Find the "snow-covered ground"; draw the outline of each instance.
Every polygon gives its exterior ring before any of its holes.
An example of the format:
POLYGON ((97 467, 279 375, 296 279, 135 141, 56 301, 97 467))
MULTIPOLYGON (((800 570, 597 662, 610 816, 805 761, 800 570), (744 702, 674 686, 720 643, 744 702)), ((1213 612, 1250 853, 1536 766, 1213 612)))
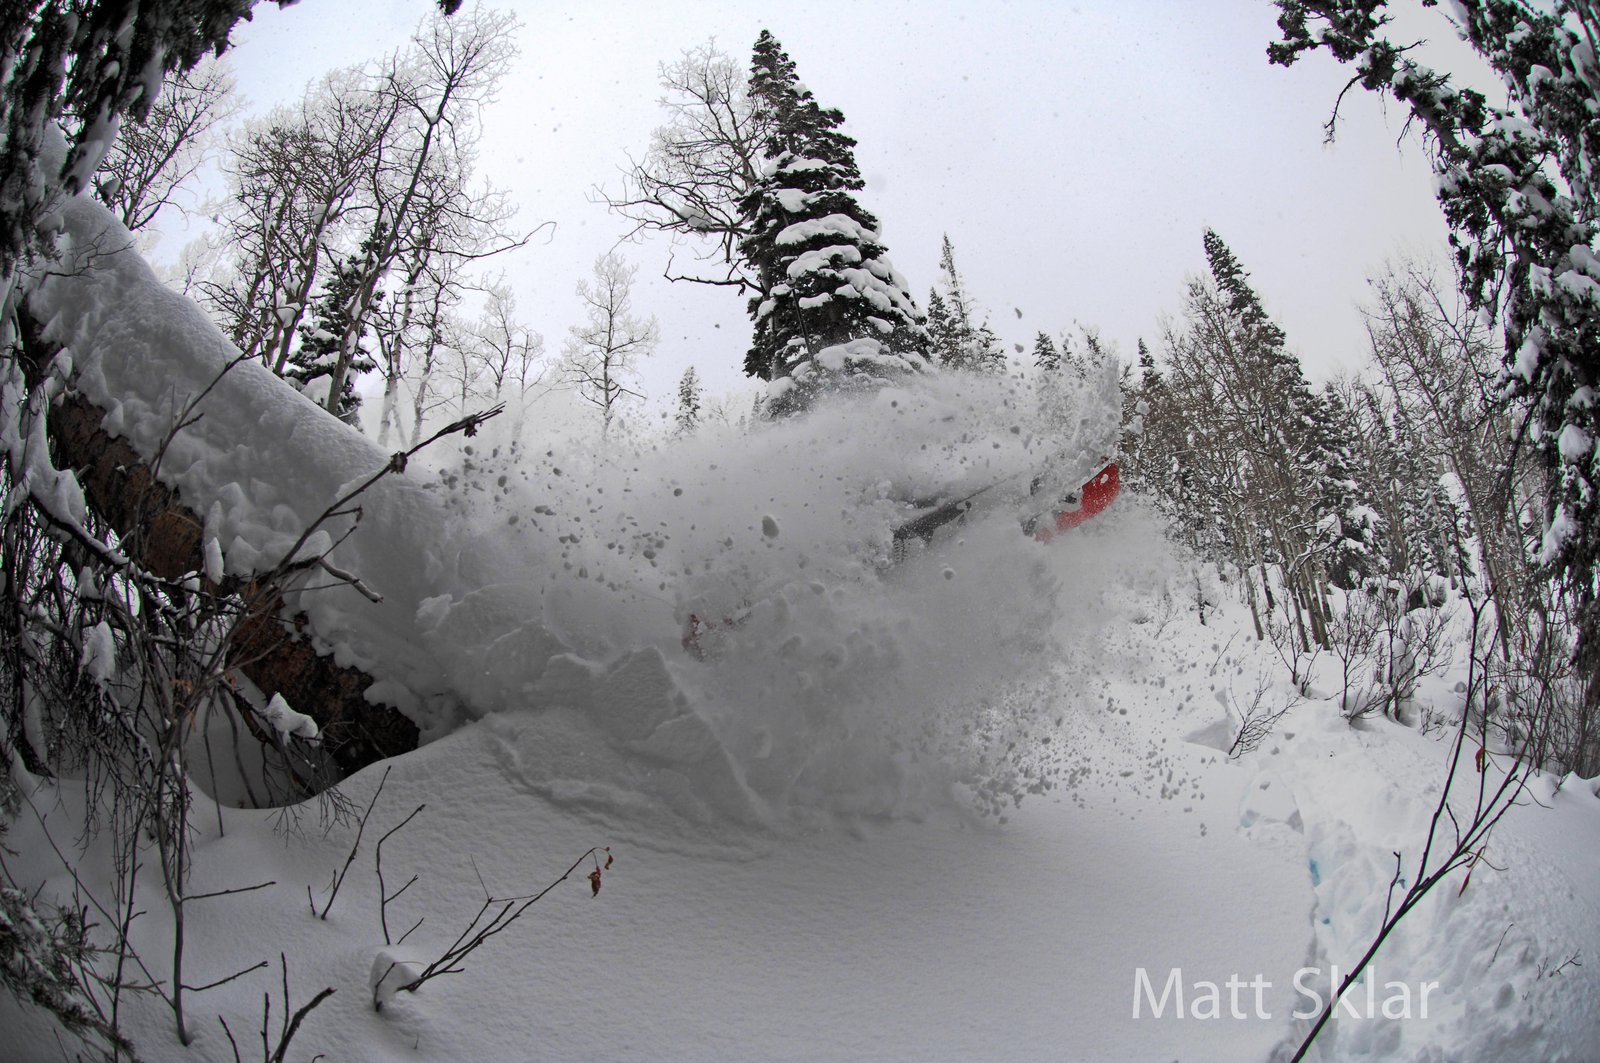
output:
MULTIPOLYGON (((291 1058, 366 1059, 1269 1059, 1299 1043, 1313 993, 1360 955, 1381 921, 1397 850, 1412 873, 1447 765, 1449 731, 1341 719, 1325 677, 1296 700, 1234 602, 1200 619, 1189 606, 1193 578, 1137 496, 1047 546, 1018 534, 1019 483, 1043 464, 1072 484, 1096 469, 1096 380, 1067 397, 1004 382, 976 392, 938 385, 860 400, 748 436, 712 436, 603 460, 579 441, 544 438, 535 423, 498 425, 385 483, 335 558, 385 595, 304 596, 320 639, 388 682, 380 695, 414 715, 437 740, 343 784, 358 811, 390 773, 327 920, 315 917, 356 838, 351 820, 324 825, 318 801, 288 812, 219 807, 197 794, 192 895, 272 883, 256 891, 189 902, 186 983, 201 986, 265 960, 269 966, 188 998, 195 1045, 177 1045, 167 1010, 152 996, 125 1000, 125 1025, 147 1059, 232 1059, 219 1014, 252 1055, 266 994, 280 1022, 283 952, 294 1006, 334 988, 296 1033, 291 1058), (587 877, 603 852, 447 975, 374 1005, 374 981, 440 956, 484 901, 535 894, 593 846, 615 857, 594 897, 587 877), (941 485, 969 491, 999 479, 995 503, 896 567, 883 556, 902 498, 941 485), (1289 710, 1258 749, 1229 760, 1234 706, 1256 698, 1289 710), (388 891, 417 876, 385 913, 400 946, 385 948, 373 846, 422 805, 382 850, 388 891), (712 618, 700 659, 678 643, 689 611, 712 618)), ((1447 880, 1407 919, 1376 958, 1371 1018, 1364 989, 1320 1040, 1320 1059, 1592 1060, 1600 1056, 1600 802, 1595 781, 1540 779, 1500 826, 1468 885, 1447 880)), ((386 458, 248 365, 210 392, 213 412, 169 446, 166 476, 200 511, 230 573, 272 560, 346 484, 386 458), (297 462, 328 475, 272 482, 266 466, 297 462)), ((144 447, 227 358, 227 349, 129 257, 41 295, 85 389, 144 447)), ((26 806, 6 837, 12 874, 63 903, 74 888, 61 859, 82 842, 83 787, 29 780, 26 806)), ((148 865, 132 934, 154 977, 163 977, 172 928, 148 865)), ((4 1000, 0 1018, 20 1059, 58 1059, 63 1050, 39 1015, 4 1000)), ((78 887, 106 903, 109 871, 91 838, 78 887)), ((1460 711, 1453 674, 1431 679, 1420 700, 1446 718, 1460 711)), ((89 236, 96 219, 74 217, 68 231, 89 236)))
MULTIPOLYGON (((1442 736, 1384 722, 1353 730, 1326 700, 1298 703, 1259 750, 1231 762, 1211 744, 1224 734, 1222 698, 1252 696, 1270 663, 1254 649, 1237 606, 1199 623, 1177 600, 1183 575, 1162 553, 1152 520, 1135 502, 1037 554, 1060 583, 1063 619, 1036 656, 992 673, 988 697, 877 722, 905 751, 868 766, 846 744, 815 743, 812 771, 834 770, 841 789, 794 793, 788 816, 714 799, 673 803, 648 754, 622 755, 577 711, 547 707, 498 711, 394 763, 364 843, 326 923, 308 913, 307 889, 320 901, 353 840, 352 824, 320 833, 314 806, 289 836, 274 812, 200 809, 194 892, 276 882, 266 890, 191 905, 191 982, 202 983, 268 958, 266 969, 190 1000, 200 1036, 188 1059, 229 1055, 217 1014, 252 1032, 284 950, 296 1006, 326 985, 337 989, 296 1035, 297 1050, 334 1059, 469 1058, 807 1059, 862 1058, 1264 1059, 1304 1029, 1296 972, 1352 961, 1376 929, 1397 848, 1413 864, 1449 746, 1442 736), (453 974, 373 1010, 370 976, 382 945, 372 851, 375 836, 427 805, 384 849, 389 886, 419 876, 389 913, 396 930, 427 916, 406 944, 423 962, 440 953, 489 891, 500 897, 534 893, 592 845, 609 845, 617 861, 592 899, 583 868, 453 974), (911 789, 917 748, 997 795, 1037 789, 999 816, 938 770, 911 789), (1179 968, 1188 1014, 1134 1012, 1142 969, 1158 999, 1179 968), (857 813, 835 807, 875 769, 897 799, 857 813), (1220 1017, 1206 1016, 1205 982, 1220 990, 1220 1017)), ((1409 987, 1411 1017, 1338 1018, 1322 1038, 1323 1059, 1593 1059, 1600 1042, 1600 802, 1593 783, 1570 780, 1535 792, 1495 832, 1488 867, 1439 888, 1379 953, 1375 977, 1409 987)), ((63 848, 76 838, 77 790, 40 785, 31 798, 63 848)), ((130 1026, 148 1058, 183 1058, 162 1008, 143 1000, 130 1026)), ((39 821, 27 812, 7 840, 41 876, 52 872, 39 821)), ((661 657, 649 682, 692 690, 683 674, 715 677, 719 664, 661 657)), ((153 882, 140 932, 157 970, 166 930, 153 882)), ((58 1058, 54 1038, 7 1004, 33 1059, 58 1058)), ((364 807, 383 770, 375 766, 346 784, 353 802, 364 807)))

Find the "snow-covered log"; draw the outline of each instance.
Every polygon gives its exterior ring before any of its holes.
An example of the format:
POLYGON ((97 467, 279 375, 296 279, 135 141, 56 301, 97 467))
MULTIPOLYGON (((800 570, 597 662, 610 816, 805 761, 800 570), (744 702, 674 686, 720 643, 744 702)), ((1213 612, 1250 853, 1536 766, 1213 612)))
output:
MULTIPOLYGON (((289 611, 279 589, 247 583, 239 588, 252 607, 237 632, 233 655, 243 673, 260 689, 306 707, 325 736, 326 748, 346 772, 417 746, 418 726, 389 706, 369 704, 363 696, 375 680, 355 667, 340 667, 331 656, 317 653, 303 631, 305 616, 289 611)), ((159 577, 176 580, 188 573, 204 571, 203 521, 153 474, 150 464, 127 443, 103 430, 104 411, 79 393, 65 395, 50 412, 49 429, 57 465, 74 471, 90 505, 117 533, 125 550, 143 567, 159 577)), ((23 365, 36 373, 49 363, 57 351, 25 326, 23 365)))
POLYGON ((23 310, 26 373, 70 366, 69 389, 48 414, 56 465, 75 474, 91 507, 117 531, 141 565, 164 577, 202 572, 228 589, 250 590, 288 561, 326 555, 337 572, 353 574, 365 586, 357 588, 314 566, 266 590, 240 635, 238 658, 252 661, 243 671, 267 694, 278 693, 317 721, 328 745, 347 769, 414 747, 421 727, 457 718, 458 701, 445 678, 446 671, 417 630, 417 611, 422 602, 458 589, 462 557, 477 554, 446 528, 446 515, 432 492, 403 474, 387 476, 339 513, 328 516, 329 505, 391 461, 389 456, 258 364, 244 361, 196 306, 160 283, 132 246, 125 229, 100 205, 80 196, 63 205, 62 255, 47 275, 33 283, 23 310))

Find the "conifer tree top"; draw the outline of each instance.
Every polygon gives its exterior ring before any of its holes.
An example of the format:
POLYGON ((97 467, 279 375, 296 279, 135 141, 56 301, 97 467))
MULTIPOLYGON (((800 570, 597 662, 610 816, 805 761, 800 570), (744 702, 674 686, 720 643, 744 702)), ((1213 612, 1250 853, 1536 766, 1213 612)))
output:
POLYGON ((1266 349, 1282 348, 1287 341, 1281 329, 1269 318, 1258 297, 1248 283, 1249 276, 1215 230, 1208 227, 1204 230, 1203 243, 1211 273, 1221 292, 1228 301, 1229 309, 1238 315, 1243 329, 1266 349))
POLYGON ((922 367, 928 335, 905 283, 886 256, 877 221, 851 194, 865 187, 853 154, 855 140, 840 131, 844 115, 822 106, 798 80, 794 65, 771 33, 763 30, 756 43, 749 84, 752 102, 770 115, 760 180, 740 205, 749 227, 740 249, 756 270, 759 293, 748 305, 756 330, 745 371, 773 382, 777 398, 799 385, 806 391, 842 386, 873 386, 922 367))

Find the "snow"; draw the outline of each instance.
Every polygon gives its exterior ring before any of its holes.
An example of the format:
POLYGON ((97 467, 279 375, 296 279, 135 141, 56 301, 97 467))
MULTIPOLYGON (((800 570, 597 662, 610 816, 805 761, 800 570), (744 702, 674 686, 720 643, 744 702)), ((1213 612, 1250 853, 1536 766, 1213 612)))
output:
POLYGON ((1542 537, 1539 558, 1540 565, 1548 565, 1554 562, 1561 554, 1569 540, 1576 534, 1577 526, 1572 516, 1565 505, 1558 505, 1551 517, 1542 537))
MULTIPOLYGON (((780 231, 774 241, 779 245, 789 245, 807 242, 821 236, 839 236, 857 245, 875 244, 880 238, 879 233, 863 225, 848 215, 836 213, 793 223, 780 231)), ((786 210, 790 208, 781 193, 795 190, 780 190, 780 198, 786 210)))
MULTIPOLYGON (((45 419, 37 415, 42 403, 30 397, 19 365, 10 359, 0 371, 0 405, 7 409, 28 408, 29 418, 6 418, 0 426, 0 446, 6 450, 11 468, 21 471, 21 487, 28 488, 6 503, 11 506, 30 492, 54 519, 69 527, 81 527, 87 514, 81 486, 70 470, 56 470, 50 462, 45 419)), ((72 369, 72 357, 64 350, 52 364, 43 397, 49 401, 61 392, 72 369)))
POLYGON ((783 209, 792 214, 802 213, 820 194, 792 188, 777 188, 773 193, 783 209))
POLYGON ((772 161, 772 173, 789 173, 818 171, 832 168, 834 164, 821 159, 803 158, 786 155, 772 161))
POLYGON ((83 662, 84 671, 102 687, 113 679, 116 674, 116 645, 109 623, 101 621, 84 632, 83 662))
POLYGON ((1577 463, 1588 457, 1593 448, 1593 441, 1587 431, 1577 424, 1568 423, 1563 428, 1557 440, 1557 448, 1563 462, 1571 464, 1577 463))
POLYGON ((1558 275, 1555 282, 1558 287, 1580 301, 1592 301, 1596 299, 1600 286, 1594 279, 1575 270, 1567 270, 1558 275))
POLYGON ((281 736, 314 739, 318 736, 319 730, 315 720, 292 709, 282 695, 275 692, 268 701, 261 714, 266 723, 281 736))
POLYGON ((787 276, 792 281, 806 274, 818 272, 833 267, 835 260, 840 260, 852 264, 861 262, 862 256, 859 247, 847 244, 841 244, 807 250, 794 258, 787 268, 787 276))
POLYGON ((1518 349, 1513 360, 1512 371, 1525 382, 1531 383, 1538 374, 1548 340, 1547 334, 1540 326, 1534 326, 1529 328, 1522 343, 1518 349))
MULTIPOLYGON (((257 366, 240 363, 191 306, 163 292, 100 208, 80 199, 64 208, 67 241, 96 268, 62 272, 32 298, 69 354, 55 372, 82 389, 204 520, 205 574, 262 572, 304 539, 383 594, 379 604, 348 588, 295 594, 318 644, 376 677, 367 697, 405 710, 432 742, 343 783, 358 810, 385 787, 327 920, 311 913, 357 841, 354 822, 319 823, 317 801, 284 811, 219 807, 195 784, 186 981, 201 985, 284 953, 296 1004, 328 985, 337 991, 304 1021, 292 1055, 356 1060, 569 1058, 1282 1059, 1305 1032, 1303 985, 1319 990, 1363 952, 1381 917, 1398 851, 1414 869, 1446 769, 1459 670, 1427 681, 1406 721, 1345 722, 1325 669, 1302 698, 1235 601, 1196 617, 1188 604, 1203 581, 1136 494, 1048 546, 1021 536, 1017 517, 1078 486, 1105 464, 1121 418, 1114 364, 1080 383, 917 374, 887 388, 823 400, 803 418, 633 448, 501 421, 425 454, 363 495, 360 527, 318 527, 322 512, 389 458, 257 366), (404 992, 491 897, 530 897, 596 844, 617 855, 596 896, 580 870, 451 975, 404 992), (893 565, 893 531, 928 497, 973 499, 972 514, 893 565), (1259 747, 1230 757, 1241 703, 1286 712, 1259 747), (1140 985, 1182 989, 1188 1014, 1138 1015, 1140 985), (373 844, 423 805, 386 843, 380 888, 373 844), (692 617, 702 623, 698 655, 679 641, 692 617)), ((1471 879, 1449 878, 1391 936, 1361 992, 1435 985, 1428 1015, 1339 1015, 1319 1044, 1323 1061, 1574 1059, 1600 1041, 1600 780, 1544 779, 1501 825, 1471 879)), ((82 781, 36 779, 14 762, 24 808, 7 833, 7 871, 57 904, 113 894, 110 862, 92 846, 74 879, 55 856, 91 819, 82 781)), ((121 1006, 143 1058, 227 1058, 219 1016, 250 1040, 281 977, 274 964, 188 998, 197 1044, 181 1049, 159 997, 133 994, 121 1006)), ((133 936, 155 977, 165 977, 173 928, 155 861, 145 859, 133 936)), ((64 514, 82 511, 75 479, 50 467, 40 437, 0 439, 64 514)), ((62 1055, 38 1014, 6 996, 0 1016, 23 1063, 62 1055)), ((904 361, 868 338, 817 353, 817 364, 867 373, 904 361)), ((314 722, 275 695, 260 714, 280 736, 314 737, 314 722)), ((82 647, 91 675, 115 674, 110 629, 88 628, 82 647)))
MULTIPOLYGON (((877 717, 910 754, 956 766, 964 743, 1037 788, 1002 786, 1004 817, 979 816, 983 757, 968 759, 964 784, 924 785, 918 797, 779 825, 732 801, 737 782, 721 763, 727 801, 664 784, 653 748, 666 740, 649 710, 674 674, 700 675, 711 689, 735 662, 654 659, 599 673, 570 661, 551 668, 639 712, 607 721, 636 745, 625 753, 597 734, 595 719, 562 707, 498 711, 394 763, 361 850, 326 923, 307 911, 307 887, 320 903, 354 839, 353 823, 282 839, 267 812, 215 808, 199 795, 194 893, 273 881, 251 895, 190 904, 191 969, 205 981, 271 956, 273 967, 190 999, 200 1059, 229 1053, 214 1014, 253 1032, 264 992, 279 993, 275 952, 285 950, 296 1004, 326 985, 338 991, 304 1022, 297 1053, 353 1060, 436 1058, 997 1058, 1265 1060, 1303 1034, 1306 995, 1360 954, 1381 911, 1396 849, 1415 860, 1449 742, 1385 720, 1354 730, 1327 701, 1299 701, 1261 749, 1234 760, 1188 735, 1229 730, 1221 700, 1253 689, 1273 662, 1245 636, 1249 616, 1233 602, 1201 626, 1179 603, 1187 575, 1136 501, 1033 556, 1055 580, 1062 610, 1032 649, 984 644, 962 667, 987 679, 982 697, 908 701, 877 717), (399 993, 464 927, 484 897, 532 894, 595 843, 617 854, 595 898, 579 872, 466 962, 463 973, 399 993), (384 845, 387 889, 419 876, 387 913, 394 934, 427 917, 402 945, 382 942, 371 843, 423 802, 428 807, 384 845), (1177 971, 1190 1015, 1153 1017, 1138 990, 1142 972, 1157 994, 1177 971), (1202 1018, 1209 985, 1220 992, 1218 1018, 1202 1018)), ((1545 780, 1492 838, 1491 863, 1439 887, 1384 946, 1369 982, 1383 1002, 1391 982, 1430 992, 1427 1017, 1338 1016, 1322 1040, 1321 1060, 1580 1058, 1600 1033, 1592 1001, 1600 983, 1591 964, 1551 973, 1567 956, 1600 948, 1600 801, 1594 780, 1545 780)), ((71 838, 84 791, 31 780, 30 804, 7 843, 48 869, 41 822, 71 838)), ((892 761, 866 762, 815 735, 810 785, 856 792, 868 771, 893 788, 892 761)), ((924 575, 935 584, 952 568, 975 610, 988 598, 975 575, 1017 549, 1016 537, 973 552, 970 536, 924 575)), ((146 1057, 180 1054, 158 1000, 124 1002, 146 1057)), ((19 1061, 59 1057, 53 1041, 8 999, 3 1021, 21 1033, 19 1061)), ((138 921, 152 963, 170 926, 155 902, 138 921)), ((832 728, 821 699, 787 725, 794 732, 832 728)), ((972 611, 949 634, 979 639, 998 615, 972 611)), ((348 781, 349 799, 364 808, 381 768, 348 781)), ((1293 700, 1286 685, 1267 679, 1269 699, 1293 700)), ((1439 680, 1426 696, 1447 705, 1451 686, 1439 680)), ((57 868, 51 886, 69 897, 72 885, 57 868)))

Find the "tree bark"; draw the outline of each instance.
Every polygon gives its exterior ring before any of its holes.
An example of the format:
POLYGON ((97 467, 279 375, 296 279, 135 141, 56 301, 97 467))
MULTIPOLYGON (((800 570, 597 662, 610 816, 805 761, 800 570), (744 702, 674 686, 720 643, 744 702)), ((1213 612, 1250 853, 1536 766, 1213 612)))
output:
MULTIPOLYGON (((306 634, 304 614, 289 616, 279 587, 226 578, 221 586, 206 583, 211 593, 237 594, 247 607, 235 635, 229 661, 267 696, 278 693, 296 710, 317 721, 324 748, 345 773, 418 747, 419 728, 399 711, 366 702, 364 694, 374 677, 315 652, 306 634)), ((158 481, 147 463, 125 442, 108 434, 102 426, 104 411, 75 392, 65 393, 52 408, 48 420, 56 467, 74 471, 93 510, 117 532, 122 550, 153 575, 175 580, 191 572, 204 572, 202 535, 203 522, 176 493, 158 481)), ((33 384, 57 352, 40 337, 38 323, 20 313, 23 370, 33 384)))

